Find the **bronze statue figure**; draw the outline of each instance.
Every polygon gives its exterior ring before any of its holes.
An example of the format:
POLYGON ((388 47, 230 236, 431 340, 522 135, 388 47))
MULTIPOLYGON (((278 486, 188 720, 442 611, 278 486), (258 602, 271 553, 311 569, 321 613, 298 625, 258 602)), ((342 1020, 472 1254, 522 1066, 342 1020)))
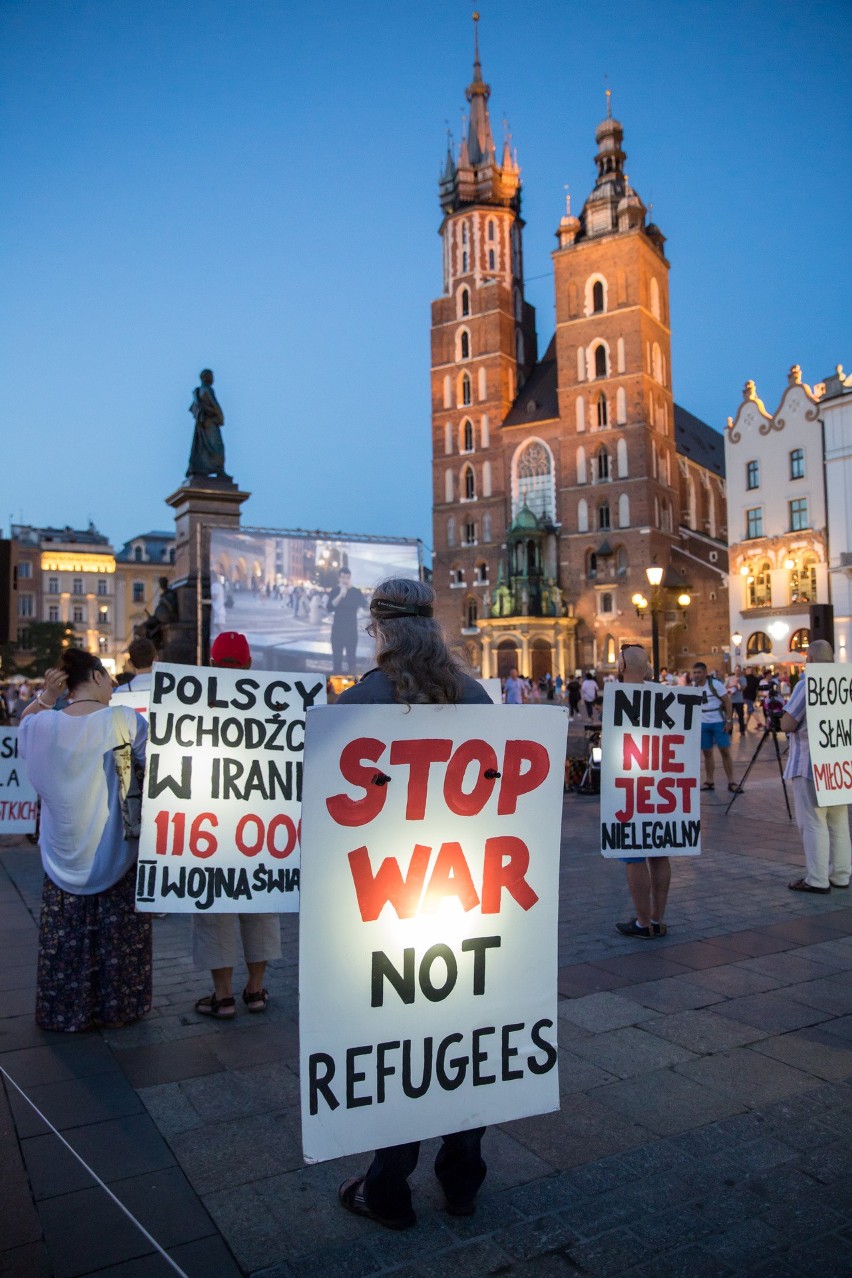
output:
POLYGON ((193 401, 189 409, 195 419, 195 427, 187 474, 188 479, 213 477, 230 480, 224 469, 225 453, 221 429, 224 424, 224 415, 213 389, 213 372, 205 368, 200 375, 201 385, 193 391, 193 401))

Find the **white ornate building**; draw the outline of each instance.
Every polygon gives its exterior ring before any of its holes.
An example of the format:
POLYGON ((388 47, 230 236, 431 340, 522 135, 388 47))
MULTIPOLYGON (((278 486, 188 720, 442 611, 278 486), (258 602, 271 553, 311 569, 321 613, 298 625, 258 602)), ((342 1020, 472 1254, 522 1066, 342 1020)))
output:
POLYGON ((829 578, 834 614, 836 659, 842 662, 849 661, 852 647, 852 376, 845 376, 842 366, 838 365, 834 375, 826 379, 819 405, 820 417, 823 423, 829 559, 829 578))

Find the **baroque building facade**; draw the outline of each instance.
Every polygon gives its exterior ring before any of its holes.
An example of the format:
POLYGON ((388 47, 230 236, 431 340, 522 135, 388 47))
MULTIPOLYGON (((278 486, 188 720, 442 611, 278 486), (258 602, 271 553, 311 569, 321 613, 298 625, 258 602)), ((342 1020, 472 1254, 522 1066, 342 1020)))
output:
POLYGON ((432 307, 433 576, 439 618, 451 635, 462 636, 472 664, 484 676, 505 675, 514 666, 532 678, 593 666, 614 669, 621 642, 649 642, 651 618, 637 615, 633 596, 650 594, 645 569, 655 563, 664 569, 663 583, 649 603, 658 616, 662 664, 683 668, 699 657, 720 668, 728 629, 724 455, 721 435, 675 404, 672 393, 668 275, 665 241, 624 172, 623 129, 609 109, 597 128, 596 182, 578 218, 568 210, 559 225, 554 255, 556 332, 539 360, 534 309, 525 301, 520 170, 508 137, 498 160, 488 112, 489 86, 484 82, 477 46, 472 83, 468 86, 469 124, 456 156, 448 149, 440 185, 443 291, 432 307), (684 610, 675 601, 686 590, 693 602, 684 610))

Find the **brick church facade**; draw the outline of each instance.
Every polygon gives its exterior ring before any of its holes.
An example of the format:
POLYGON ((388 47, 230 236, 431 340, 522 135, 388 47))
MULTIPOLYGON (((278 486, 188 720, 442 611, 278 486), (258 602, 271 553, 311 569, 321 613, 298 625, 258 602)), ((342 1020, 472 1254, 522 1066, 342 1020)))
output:
POLYGON ((554 261, 556 332, 539 358, 534 310, 524 299, 520 170, 507 139, 497 160, 477 46, 473 79, 467 90, 470 124, 456 155, 448 151, 440 185, 443 291, 432 307, 433 571, 438 616, 452 637, 463 639, 473 666, 484 676, 505 675, 513 665, 529 676, 568 674, 581 667, 614 668, 621 642, 650 642, 651 618, 637 615, 633 597, 642 593, 657 610, 662 664, 681 670, 700 658, 721 671, 728 637, 726 524, 723 437, 674 403, 672 392, 668 275, 665 241, 624 173, 623 129, 610 110, 597 129, 597 180, 578 218, 568 211, 559 224, 554 261), (665 569, 662 587, 652 599, 645 570, 654 563, 665 569), (681 609, 676 598, 686 590, 693 602, 681 609))

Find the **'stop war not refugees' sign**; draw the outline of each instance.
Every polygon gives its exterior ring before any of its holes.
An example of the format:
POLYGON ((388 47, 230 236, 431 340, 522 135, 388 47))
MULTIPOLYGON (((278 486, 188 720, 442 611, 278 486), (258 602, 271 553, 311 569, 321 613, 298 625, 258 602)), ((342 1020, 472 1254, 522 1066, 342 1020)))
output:
POLYGON ((164 663, 155 665, 150 696, 149 729, 137 881, 137 909, 145 911, 188 912, 291 912, 299 909, 299 834, 306 708, 326 702, 325 680, 311 675, 201 668, 164 663))
POLYGON ((813 663, 805 666, 807 731, 814 784, 819 807, 852 804, 852 667, 846 664, 813 663))
POLYGON ((0 834, 26 834, 35 832, 37 816, 37 796, 29 781, 24 762, 18 755, 18 727, 0 728, 0 834))
POLYGON ((558 1109, 556 1002, 558 877, 566 724, 566 711, 550 707, 352 705, 313 710, 308 715, 303 823, 303 894, 300 927, 300 1027, 303 1148, 309 1162, 558 1109))
POLYGON ((701 694, 694 689, 656 685, 608 683, 604 688, 602 725, 601 798, 601 848, 603 857, 699 855, 701 829, 699 791, 701 719, 701 694))

